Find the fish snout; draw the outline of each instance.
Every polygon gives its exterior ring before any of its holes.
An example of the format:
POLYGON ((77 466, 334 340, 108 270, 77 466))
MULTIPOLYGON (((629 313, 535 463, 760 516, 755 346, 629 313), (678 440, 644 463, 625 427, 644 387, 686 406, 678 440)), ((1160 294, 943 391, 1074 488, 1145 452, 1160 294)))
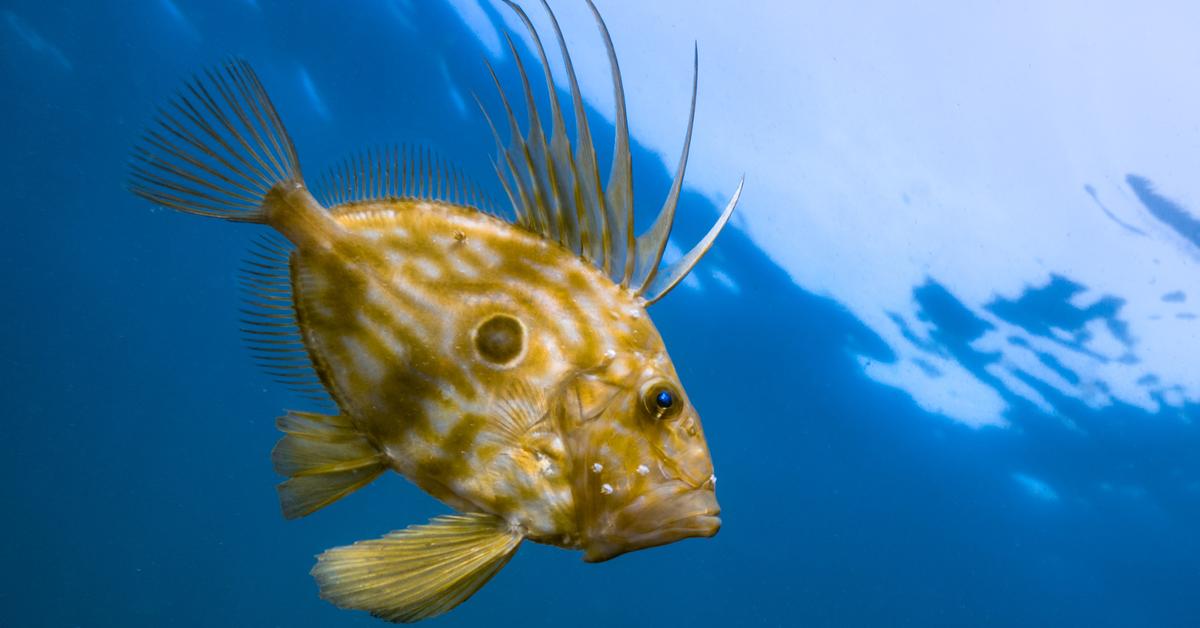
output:
POLYGON ((636 500, 617 513, 613 526, 602 534, 591 535, 586 544, 584 560, 588 562, 601 562, 631 551, 669 544, 683 539, 695 537, 706 538, 716 535, 721 526, 720 509, 711 482, 695 487, 677 480, 668 487, 650 493, 636 500))

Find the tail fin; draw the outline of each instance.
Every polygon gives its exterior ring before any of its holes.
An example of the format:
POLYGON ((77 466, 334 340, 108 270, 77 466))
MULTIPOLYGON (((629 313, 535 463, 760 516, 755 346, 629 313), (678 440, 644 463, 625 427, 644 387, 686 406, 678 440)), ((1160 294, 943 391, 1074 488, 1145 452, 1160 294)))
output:
POLYGON ((148 129, 131 157, 129 187, 133 193, 154 203, 189 213, 243 222, 265 222, 264 199, 271 189, 281 183, 300 183, 302 179, 298 158, 285 128, 269 98, 249 64, 234 58, 218 68, 208 70, 185 85, 167 107, 159 109, 156 123, 148 129))

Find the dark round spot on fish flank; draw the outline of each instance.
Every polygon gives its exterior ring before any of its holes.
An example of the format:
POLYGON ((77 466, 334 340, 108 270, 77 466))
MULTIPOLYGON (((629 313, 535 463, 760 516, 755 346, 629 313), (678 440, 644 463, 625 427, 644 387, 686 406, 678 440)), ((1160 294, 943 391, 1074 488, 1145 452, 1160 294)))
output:
POLYGON ((516 319, 511 316, 503 314, 493 316, 485 321, 476 329, 474 341, 477 350, 481 357, 494 364, 503 365, 510 363, 522 352, 524 341, 524 332, 523 325, 516 319))

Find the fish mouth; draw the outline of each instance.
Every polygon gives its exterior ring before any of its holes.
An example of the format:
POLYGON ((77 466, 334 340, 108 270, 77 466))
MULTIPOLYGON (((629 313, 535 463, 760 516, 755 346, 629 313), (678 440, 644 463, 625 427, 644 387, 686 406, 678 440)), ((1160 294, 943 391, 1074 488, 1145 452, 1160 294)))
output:
POLYGON ((716 535, 721 526, 720 509, 712 489, 706 487, 698 488, 678 481, 658 488, 638 498, 618 512, 608 529, 588 536, 584 558, 585 562, 602 562, 632 551, 668 544, 682 539, 696 537, 707 538, 716 535))

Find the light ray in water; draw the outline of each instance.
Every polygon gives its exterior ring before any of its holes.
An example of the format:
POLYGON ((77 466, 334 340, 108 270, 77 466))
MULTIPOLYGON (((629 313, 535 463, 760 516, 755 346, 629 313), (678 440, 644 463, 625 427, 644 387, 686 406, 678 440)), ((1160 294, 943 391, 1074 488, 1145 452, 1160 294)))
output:
POLYGON ((441 57, 439 65, 441 73, 445 79, 450 97, 454 105, 460 116, 465 116, 467 112, 466 102, 445 59, 441 57))
POLYGON ((490 56, 495 59, 501 55, 502 51, 500 36, 488 15, 480 5, 479 0, 450 0, 449 4, 458 14, 460 18, 479 36, 479 40, 487 49, 490 56))
POLYGON ((1046 482, 1033 476, 1024 473, 1016 472, 1012 474, 1012 478, 1033 497, 1048 502, 1056 502, 1060 501, 1060 497, 1057 491, 1046 482))
POLYGON ((196 39, 200 39, 200 35, 187 17, 173 0, 161 0, 161 4, 171 18, 185 31, 192 37, 196 39))
POLYGON ((311 77, 306 68, 300 67, 300 77, 302 85, 312 107, 320 117, 327 120, 330 119, 330 114, 311 77))
POLYGON ((15 14, 9 11, 4 11, 5 21, 10 29, 32 50, 37 53, 47 55, 65 70, 71 70, 73 67, 71 62, 60 49, 46 40, 27 23, 15 14))

